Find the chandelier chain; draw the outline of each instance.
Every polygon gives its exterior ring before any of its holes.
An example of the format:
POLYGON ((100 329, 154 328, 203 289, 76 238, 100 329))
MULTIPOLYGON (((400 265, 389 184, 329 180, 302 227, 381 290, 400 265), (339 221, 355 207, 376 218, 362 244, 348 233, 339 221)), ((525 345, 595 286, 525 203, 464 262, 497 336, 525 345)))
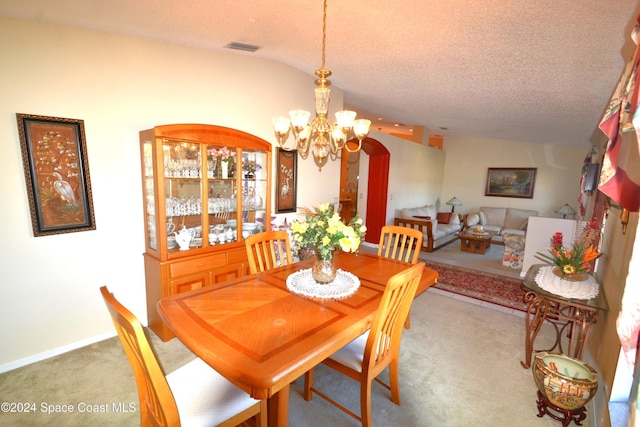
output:
POLYGON ((325 66, 326 50, 326 31, 327 9, 327 0, 324 0, 323 17, 323 28, 322 49, 322 68, 326 67, 325 66))

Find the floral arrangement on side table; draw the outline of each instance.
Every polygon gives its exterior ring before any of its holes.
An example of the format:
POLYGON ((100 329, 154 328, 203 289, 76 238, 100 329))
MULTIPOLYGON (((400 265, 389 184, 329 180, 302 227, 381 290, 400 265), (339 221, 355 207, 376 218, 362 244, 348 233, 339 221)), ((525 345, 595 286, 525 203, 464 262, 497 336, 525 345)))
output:
POLYGON ((597 251, 596 246, 599 234, 596 221, 591 221, 586 224, 578 238, 576 240, 572 248, 565 248, 563 244, 563 233, 557 232, 551 237, 550 254, 538 252, 537 255, 553 263, 556 267, 554 273, 564 279, 573 280, 585 280, 588 275, 593 269, 593 261, 603 254, 597 251))
POLYGON ((306 222, 294 221, 291 226, 291 230, 298 247, 314 246, 316 250, 317 262, 312 271, 312 275, 318 283, 330 283, 335 277, 336 272, 333 264, 333 252, 337 247, 346 252, 357 252, 362 238, 366 232, 366 228, 361 218, 355 217, 350 221, 348 225, 343 222, 339 214, 334 211, 333 203, 325 203, 319 205, 315 210, 305 209, 306 222))

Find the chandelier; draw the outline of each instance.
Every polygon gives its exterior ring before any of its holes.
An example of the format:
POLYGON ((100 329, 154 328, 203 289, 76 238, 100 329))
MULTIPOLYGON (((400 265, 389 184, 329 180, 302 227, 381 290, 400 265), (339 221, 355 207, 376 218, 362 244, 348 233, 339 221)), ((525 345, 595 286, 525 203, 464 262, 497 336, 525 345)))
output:
POLYGON ((323 18, 322 63, 321 67, 314 72, 317 78, 315 82, 315 105, 316 115, 314 119, 309 122, 311 113, 303 110, 292 110, 289 114, 290 118, 280 117, 273 118, 273 127, 278 143, 282 149, 289 151, 297 149, 303 159, 307 159, 310 148, 316 163, 321 167, 326 163, 328 156, 334 161, 337 157, 337 153, 344 148, 350 152, 356 152, 361 149, 362 141, 368 134, 371 121, 364 119, 356 119, 356 112, 347 110, 335 112, 336 123, 332 123, 327 117, 329 106, 330 91, 329 87, 331 83, 328 78, 333 73, 325 67, 326 35, 326 22, 327 0, 324 0, 323 18), (354 149, 347 142, 352 131, 358 143, 354 149), (295 138, 295 144, 286 144, 291 130, 295 138))

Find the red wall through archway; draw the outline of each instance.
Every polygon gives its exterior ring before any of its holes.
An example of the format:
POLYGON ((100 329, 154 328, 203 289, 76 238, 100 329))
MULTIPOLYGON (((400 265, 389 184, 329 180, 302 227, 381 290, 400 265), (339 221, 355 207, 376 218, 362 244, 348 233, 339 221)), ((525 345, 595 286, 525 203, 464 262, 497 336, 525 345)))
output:
POLYGON ((386 219, 390 157, 389 151, 379 141, 367 137, 362 144, 362 150, 370 156, 369 164, 367 208, 365 223, 368 230, 364 241, 378 245, 382 228, 386 223, 386 219))

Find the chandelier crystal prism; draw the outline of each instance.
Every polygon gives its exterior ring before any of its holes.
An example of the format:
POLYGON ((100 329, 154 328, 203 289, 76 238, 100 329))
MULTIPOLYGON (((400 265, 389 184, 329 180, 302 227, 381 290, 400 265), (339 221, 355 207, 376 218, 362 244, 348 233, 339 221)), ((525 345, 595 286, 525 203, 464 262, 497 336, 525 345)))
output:
POLYGON ((358 152, 361 148, 363 139, 368 135, 371 122, 366 119, 356 119, 356 112, 347 110, 335 112, 336 123, 332 123, 327 117, 329 108, 330 92, 329 87, 331 83, 328 78, 333 73, 325 67, 327 0, 324 0, 323 17, 322 66, 314 72, 317 78, 315 82, 315 118, 309 122, 312 113, 302 110, 293 110, 289 112, 289 118, 283 117, 273 118, 273 126, 276 138, 281 148, 288 151, 297 150, 303 159, 307 159, 310 149, 314 157, 315 162, 320 166, 324 165, 329 157, 334 161, 337 157, 337 153, 344 148, 350 152, 358 152), (351 143, 347 144, 352 133, 358 141, 357 147, 350 147, 351 143), (290 132, 294 134, 295 144, 287 144, 290 132))

